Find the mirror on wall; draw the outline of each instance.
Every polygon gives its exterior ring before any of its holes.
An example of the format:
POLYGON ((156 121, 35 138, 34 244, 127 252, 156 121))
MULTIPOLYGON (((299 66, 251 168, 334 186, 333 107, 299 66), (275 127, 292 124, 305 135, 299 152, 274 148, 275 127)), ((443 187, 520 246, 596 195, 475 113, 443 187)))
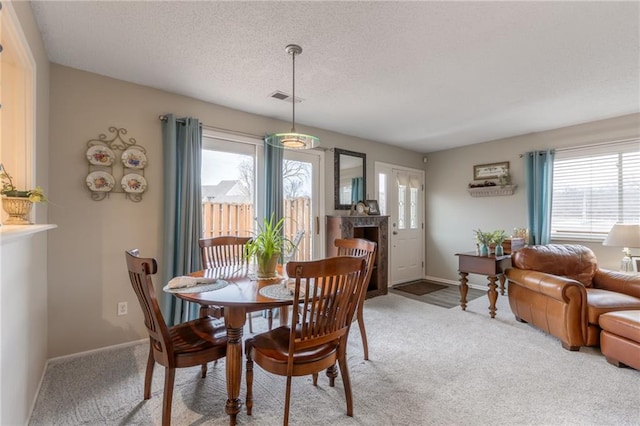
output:
POLYGON ((364 201, 366 193, 366 154, 334 148, 334 197, 336 210, 346 210, 350 209, 352 202, 364 201))

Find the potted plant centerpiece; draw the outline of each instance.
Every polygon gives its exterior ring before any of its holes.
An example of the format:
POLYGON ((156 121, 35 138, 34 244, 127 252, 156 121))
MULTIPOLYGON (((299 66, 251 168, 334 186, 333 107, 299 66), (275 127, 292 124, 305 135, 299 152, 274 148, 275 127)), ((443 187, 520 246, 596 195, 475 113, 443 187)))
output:
POLYGON ((274 224, 275 217, 273 213, 269 219, 264 219, 262 224, 258 226, 258 231, 254 236, 251 241, 245 244, 245 258, 250 259, 254 257, 257 265, 256 274, 258 278, 271 278, 276 276, 276 269, 280 255, 292 249, 293 243, 283 235, 284 217, 274 224))
POLYGON ((3 209, 9 214, 9 218, 4 222, 5 224, 20 225, 30 224, 28 217, 33 203, 42 202, 46 202, 47 200, 42 188, 38 186, 30 190, 18 190, 14 184, 11 175, 9 175, 4 166, 0 163, 0 178, 2 182, 2 187, 0 191, 2 195, 2 201, 3 209))

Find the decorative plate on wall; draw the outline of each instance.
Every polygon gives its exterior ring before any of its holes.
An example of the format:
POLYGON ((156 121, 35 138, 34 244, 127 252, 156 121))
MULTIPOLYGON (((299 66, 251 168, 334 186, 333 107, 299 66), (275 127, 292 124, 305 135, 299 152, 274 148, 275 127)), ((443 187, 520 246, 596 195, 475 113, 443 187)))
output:
POLYGON ((94 165, 103 166, 110 166, 114 162, 115 158, 114 152, 109 148, 105 146, 94 145, 90 147, 87 151, 86 155, 89 162, 94 165))
POLYGON ((106 172, 102 171, 94 171, 89 174, 86 179, 86 183, 90 190, 97 192, 108 192, 112 190, 114 186, 115 182, 114 177, 110 174, 106 172))
POLYGON ((141 193, 145 191, 147 186, 146 178, 138 174, 132 173, 124 176, 121 180, 121 185, 124 191, 130 193, 141 193))
POLYGON ((122 154, 121 159, 123 163, 126 168, 137 169, 142 169, 146 167, 147 161, 146 155, 141 150, 131 148, 126 150, 122 154))

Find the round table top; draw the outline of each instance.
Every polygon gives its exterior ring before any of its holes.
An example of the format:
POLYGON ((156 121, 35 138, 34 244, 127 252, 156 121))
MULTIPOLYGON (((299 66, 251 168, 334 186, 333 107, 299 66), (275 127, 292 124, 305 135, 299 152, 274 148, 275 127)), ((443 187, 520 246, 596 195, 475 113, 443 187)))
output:
POLYGON ((257 307, 271 307, 288 305, 293 304, 292 300, 268 298, 259 293, 261 288, 275 284, 286 285, 287 277, 282 275, 269 279, 259 279, 254 275, 252 266, 232 267, 228 267, 208 269, 195 272, 189 275, 195 277, 217 278, 225 280, 230 284, 220 289, 211 291, 191 293, 173 293, 177 297, 184 300, 204 305, 257 307))

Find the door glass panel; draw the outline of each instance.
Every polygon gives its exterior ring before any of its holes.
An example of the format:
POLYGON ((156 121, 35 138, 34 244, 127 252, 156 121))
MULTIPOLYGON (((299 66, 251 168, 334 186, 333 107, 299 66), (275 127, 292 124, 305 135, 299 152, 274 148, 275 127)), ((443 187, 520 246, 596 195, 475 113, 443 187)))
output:
POLYGON ((255 220, 255 182, 256 173, 255 146, 235 142, 209 139, 205 138, 203 142, 201 178, 203 205, 203 237, 212 237, 224 235, 251 236, 254 228, 255 220))
POLYGON ((305 261, 319 258, 323 256, 320 238, 318 238, 320 230, 318 220, 320 209, 320 186, 321 172, 320 161, 321 155, 313 150, 285 150, 283 162, 283 191, 285 226, 285 236, 294 241, 298 233, 303 232, 298 244, 298 249, 292 259, 305 261))
POLYGON ((295 160, 290 160, 285 158, 283 162, 283 192, 285 223, 284 232, 286 237, 295 242, 296 236, 299 232, 304 232, 298 242, 297 249, 291 260, 311 260, 313 255, 313 248, 311 242, 313 231, 312 221, 313 217, 312 186, 312 164, 308 162, 295 160))
POLYGON ((406 197, 406 185, 399 184, 398 187, 398 229, 405 229, 406 227, 405 213, 406 197))
POLYGON ((378 202, 381 215, 387 215, 387 175, 383 173, 378 173, 378 202))
POLYGON ((418 189, 411 187, 410 190, 410 229, 417 229, 418 227, 417 211, 418 203, 418 189))

